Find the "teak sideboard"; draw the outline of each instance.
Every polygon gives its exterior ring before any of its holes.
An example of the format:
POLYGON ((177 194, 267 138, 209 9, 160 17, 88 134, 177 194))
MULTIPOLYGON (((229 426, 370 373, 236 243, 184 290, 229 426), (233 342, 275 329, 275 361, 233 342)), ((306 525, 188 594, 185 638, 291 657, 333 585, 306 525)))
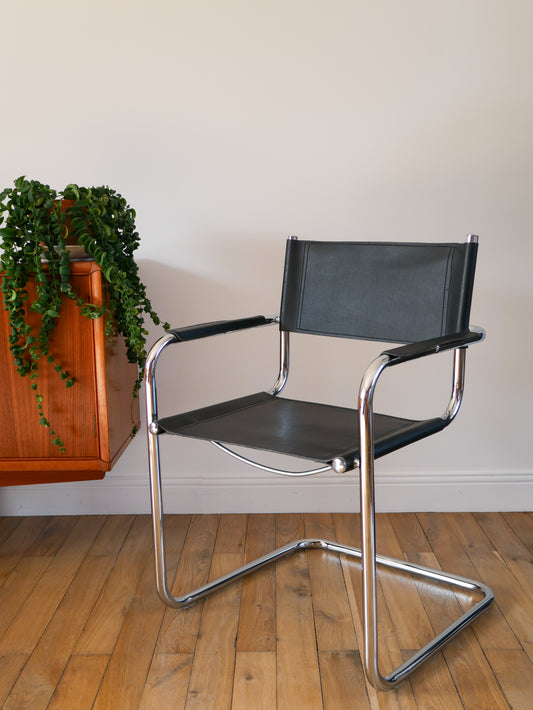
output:
MULTIPOLYGON (((34 393, 31 389, 29 377, 20 377, 15 368, 8 345, 9 330, 7 312, 0 307, 0 352, 3 358, 0 373, 0 485, 15 485, 95 479, 101 479, 111 468, 130 441, 134 424, 138 426, 140 420, 138 399, 132 397, 132 390, 137 374, 137 365, 127 363, 124 340, 118 336, 111 339, 104 334, 103 318, 90 320, 83 316, 75 302, 65 297, 60 318, 52 334, 50 350, 74 379, 74 385, 68 389, 46 359, 40 360, 38 387, 44 399, 43 408, 53 428, 63 439, 67 453, 62 454, 52 442, 49 430, 40 424, 34 393)), ((101 269, 93 261, 76 261, 71 263, 72 283, 79 296, 92 303, 101 304, 104 297, 101 269)), ((30 303, 36 287, 29 285, 30 303)))

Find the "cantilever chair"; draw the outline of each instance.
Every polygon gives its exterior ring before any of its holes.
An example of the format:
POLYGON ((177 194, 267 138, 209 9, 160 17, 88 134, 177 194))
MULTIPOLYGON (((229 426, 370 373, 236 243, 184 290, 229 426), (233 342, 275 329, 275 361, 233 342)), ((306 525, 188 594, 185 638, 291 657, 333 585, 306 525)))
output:
POLYGON ((493 592, 482 583, 375 553, 374 459, 443 430, 455 417, 462 401, 466 348, 484 337, 483 330, 468 327, 478 242, 477 236, 469 236, 465 243, 418 243, 305 241, 290 237, 287 244, 280 317, 260 316, 170 329, 153 345, 146 363, 146 399, 157 590, 163 602, 173 608, 185 607, 226 584, 296 551, 316 548, 346 554, 361 560, 363 587, 364 668, 370 682, 378 689, 391 689, 491 605, 493 592), (361 550, 319 538, 297 540, 185 595, 174 598, 168 590, 165 562, 159 440, 168 433, 205 439, 241 460, 269 471, 290 475, 310 475, 330 470, 341 473, 355 469, 360 470, 361 550), (169 345, 271 323, 280 324, 280 365, 278 379, 270 390, 184 413, 159 417, 156 390, 156 364, 163 350, 169 345), (398 668, 383 676, 378 666, 378 634, 376 596, 376 564, 398 573, 409 573, 429 583, 449 585, 457 591, 481 595, 477 603, 398 668), (388 345, 365 371, 359 389, 357 410, 281 397, 289 370, 289 333, 293 332, 381 341, 388 345), (420 421, 373 412, 373 396, 379 378, 387 368, 446 350, 454 350, 452 394, 443 415, 420 421), (264 465, 232 450, 231 445, 277 452, 318 462, 313 469, 293 473, 264 465))

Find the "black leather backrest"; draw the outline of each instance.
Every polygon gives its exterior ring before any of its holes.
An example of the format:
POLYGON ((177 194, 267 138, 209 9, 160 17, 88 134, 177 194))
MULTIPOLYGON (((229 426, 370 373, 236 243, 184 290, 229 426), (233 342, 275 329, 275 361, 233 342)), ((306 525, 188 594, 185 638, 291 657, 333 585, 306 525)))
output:
POLYGON ((288 239, 287 246, 280 320, 281 330, 394 342, 412 342, 468 330, 477 248, 476 242, 458 243, 326 242, 288 239))

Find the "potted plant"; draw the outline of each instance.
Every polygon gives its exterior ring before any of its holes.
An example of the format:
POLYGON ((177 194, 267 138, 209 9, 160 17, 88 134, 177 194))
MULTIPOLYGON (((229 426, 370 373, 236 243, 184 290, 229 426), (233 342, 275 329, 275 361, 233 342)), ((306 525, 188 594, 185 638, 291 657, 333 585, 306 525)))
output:
POLYGON ((104 318, 106 336, 122 335, 125 341, 128 360, 138 365, 138 376, 133 389, 133 396, 137 396, 142 381, 146 352, 145 313, 156 324, 161 323, 147 296, 145 287, 140 280, 133 254, 139 245, 139 237, 135 225, 135 212, 120 194, 106 186, 87 188, 71 184, 59 192, 40 182, 21 177, 14 181, 14 186, 0 192, 0 269, 2 276, 3 307, 7 311, 10 331, 9 346, 18 373, 29 378, 31 388, 34 392, 40 423, 49 429, 54 443, 65 453, 61 435, 53 429, 48 419, 38 383, 39 361, 46 358, 52 364, 67 388, 75 384, 75 373, 67 372, 50 348, 50 336, 61 314, 62 301, 66 298, 74 300, 84 316, 90 319, 104 318), (102 307, 86 302, 74 291, 70 266, 72 243, 100 266, 106 289, 106 298, 102 307), (30 302, 28 295, 28 284, 31 279, 36 284, 36 298, 30 302))

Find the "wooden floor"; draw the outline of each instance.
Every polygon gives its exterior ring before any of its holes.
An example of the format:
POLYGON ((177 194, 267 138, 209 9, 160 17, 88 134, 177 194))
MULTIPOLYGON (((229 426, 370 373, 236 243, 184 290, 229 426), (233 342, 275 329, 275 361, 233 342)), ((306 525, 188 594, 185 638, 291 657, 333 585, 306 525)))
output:
MULTIPOLYGON (((396 690, 380 694, 367 685, 361 668, 360 575, 359 564, 316 550, 300 553, 231 586, 185 611, 166 609, 155 594, 150 522, 148 516, 112 516, 0 518, 0 706, 5 709, 124 709, 302 710, 368 708, 500 710, 533 708, 533 513, 489 514, 399 514, 378 516, 378 546, 381 551, 482 580, 494 589, 496 601, 491 610, 396 690)), ((168 516, 166 522, 171 570, 178 594, 296 537, 320 536, 358 545, 358 523, 352 515, 283 515, 168 516)), ((400 578, 393 581, 388 573, 380 574, 381 656, 384 669, 390 669, 446 625, 469 600, 400 578)))

